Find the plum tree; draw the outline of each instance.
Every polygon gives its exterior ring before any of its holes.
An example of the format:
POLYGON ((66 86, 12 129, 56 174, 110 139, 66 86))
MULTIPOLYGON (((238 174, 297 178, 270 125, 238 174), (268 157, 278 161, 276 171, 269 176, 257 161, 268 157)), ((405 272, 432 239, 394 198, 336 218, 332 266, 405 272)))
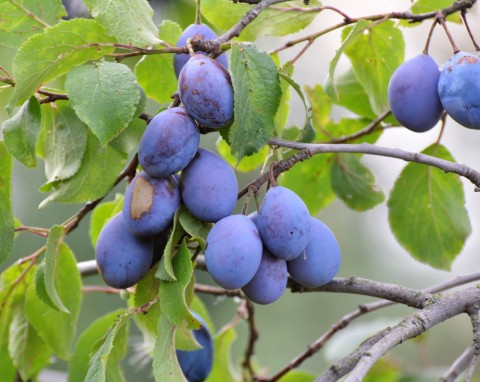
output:
POLYGON ((311 224, 310 215, 307 207, 301 198, 294 192, 284 187, 276 186, 268 190, 263 200, 258 213, 257 221, 257 225, 262 238, 263 242, 272 255, 284 260, 290 260, 300 255, 305 249, 310 237, 310 229, 311 224))
POLYGON ((273 256, 264 248, 260 265, 254 276, 242 289, 242 290, 249 299, 258 304, 269 304, 274 302, 280 298, 285 290, 287 285, 288 277, 287 266, 286 261, 273 256))
POLYGON ((192 214, 201 220, 207 222, 215 222, 231 214, 235 207, 237 198, 238 184, 235 174, 231 167, 219 156, 208 150, 201 148, 186 168, 182 171, 180 179, 182 201, 192 214))
POLYGON ((388 89, 388 98, 392 114, 404 126, 410 130, 416 132, 424 132, 429 130, 437 124, 441 117, 443 112, 443 108, 437 91, 440 72, 438 66, 432 58, 432 57, 426 54, 421 54, 405 62, 396 69, 391 78, 388 89))
POLYGON ((202 125, 213 128, 220 128, 229 125, 233 120, 233 90, 230 75, 225 67, 210 58, 200 54, 196 54, 190 58, 181 71, 179 77, 179 96, 189 115, 202 125))
POLYGON ((311 231, 308 243, 304 253, 296 258, 287 262, 288 271, 291 277, 297 282, 305 287, 314 288, 328 283, 335 277, 339 270, 341 261, 340 250, 338 243, 334 235, 331 231, 324 223, 317 219, 312 217, 311 220, 311 231))
POLYGON ((151 120, 143 134, 138 147, 138 155, 139 161, 145 171, 151 175, 157 177, 167 177, 176 173, 181 170, 191 161, 198 149, 200 137, 198 128, 193 120, 186 114, 184 109, 179 107, 174 107, 163 111, 158 114, 151 120))
POLYGON ((167 229, 171 225, 176 210, 179 206, 181 202, 180 190, 178 185, 173 177, 163 178, 152 177, 144 171, 136 175, 126 191, 122 211, 124 220, 133 234, 143 237, 149 237, 159 234, 167 229))
POLYGON ((247 217, 243 215, 230 215, 217 222, 210 231, 206 239, 207 246, 205 253, 205 260, 208 272, 217 284, 226 289, 236 289, 245 286, 254 276, 260 265, 262 257, 262 242, 257 228, 253 222, 247 217))
POLYGON ((197 314, 193 312, 194 317, 201 323, 201 328, 193 331, 195 339, 202 348, 192 351, 176 350, 176 355, 181 369, 188 382, 204 382, 210 373, 212 368, 213 362, 214 343, 213 342, 212 336, 204 320, 197 314))
POLYGON ((472 78, 477 78, 480 73, 480 59, 475 55, 467 52, 459 51, 449 58, 442 71, 440 77, 438 84, 438 93, 443 106, 448 114, 459 123, 464 126, 473 129, 480 129, 480 87, 476 81, 472 81, 472 78))
MULTIPOLYGON (((193 38, 198 39, 204 41, 213 40, 218 37, 212 29, 208 26, 204 24, 191 24, 185 29, 179 38, 176 44, 177 47, 182 47, 186 45, 189 38, 193 38)), ((178 79, 181 70, 190 58, 190 55, 185 53, 174 54, 174 67, 175 73, 178 79)), ((228 69, 228 62, 227 55, 224 53, 216 58, 216 61, 227 69, 228 69)), ((199 51, 196 53, 205 55, 207 54, 204 52, 199 51)))
POLYGON ((99 235, 96 247, 96 260, 98 265, 99 273, 107 284, 115 288, 125 289, 134 285, 143 278, 150 268, 152 262, 153 252, 153 244, 151 240, 139 238, 133 235, 128 228, 123 218, 122 213, 118 213, 106 223, 99 235))

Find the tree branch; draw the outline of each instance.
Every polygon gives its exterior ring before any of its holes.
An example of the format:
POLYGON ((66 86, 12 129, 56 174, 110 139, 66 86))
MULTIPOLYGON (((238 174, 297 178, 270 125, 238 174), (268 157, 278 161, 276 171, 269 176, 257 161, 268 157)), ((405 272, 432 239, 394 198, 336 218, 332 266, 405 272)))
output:
POLYGON ((473 357, 474 351, 474 346, 469 346, 455 361, 442 378, 439 379, 439 382, 454 382, 468 367, 473 357))

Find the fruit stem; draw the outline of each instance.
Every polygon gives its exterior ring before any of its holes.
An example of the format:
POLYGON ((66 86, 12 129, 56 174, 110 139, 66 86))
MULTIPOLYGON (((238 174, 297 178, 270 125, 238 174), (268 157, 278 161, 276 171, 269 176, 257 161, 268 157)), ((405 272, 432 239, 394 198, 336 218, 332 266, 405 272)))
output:
POLYGON ((188 38, 186 42, 187 47, 190 54, 192 57, 195 53, 192 45, 192 38, 188 38))
POLYGON ((196 0, 196 9, 195 24, 200 25, 201 23, 201 16, 200 1, 202 0, 196 0))
POLYGON ((455 54, 459 52, 459 49, 456 44, 452 36, 449 31, 445 20, 445 16, 443 12, 440 11, 437 15, 436 18, 438 21, 442 26, 445 31, 455 54))
POLYGON ((467 20, 466 11, 464 10, 462 10, 461 14, 462 20, 463 20, 468 33, 477 52, 480 51, 480 47, 477 43, 471 30, 469 26, 469 24, 467 20))
POLYGON ((438 145, 439 145, 443 135, 445 129, 447 114, 448 113, 444 112, 441 118, 441 127, 440 132, 437 139, 435 144, 438 145))
POLYGON ((277 183, 275 177, 275 167, 277 166, 277 162, 273 162, 270 164, 269 171, 269 188, 277 186, 277 183))
POLYGON ((429 31, 426 42, 423 52, 423 54, 428 55, 428 52, 433 33, 438 22, 437 18, 435 18, 429 31))

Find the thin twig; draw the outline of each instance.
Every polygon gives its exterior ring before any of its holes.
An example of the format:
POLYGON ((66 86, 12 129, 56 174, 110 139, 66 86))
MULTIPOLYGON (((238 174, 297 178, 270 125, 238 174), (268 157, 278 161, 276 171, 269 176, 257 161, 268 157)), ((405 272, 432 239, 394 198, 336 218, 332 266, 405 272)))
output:
POLYGON ((97 292, 109 294, 115 294, 117 295, 121 293, 121 290, 115 288, 103 286, 83 286, 82 288, 82 292, 86 293, 97 292))
POLYGON ((480 51, 480 47, 477 42, 471 30, 467 19, 466 12, 467 11, 463 10, 461 12, 461 16, 464 22, 464 24, 466 28, 472 42, 477 52, 480 51))
POLYGON ((480 317, 479 304, 475 302, 467 311, 470 317, 472 323, 473 333, 473 344, 474 352, 466 373, 464 381, 466 382, 470 382, 470 381, 477 366, 480 361, 480 317))
POLYGON ((248 324, 249 332, 248 342, 245 350, 244 357, 242 364, 243 367, 247 372, 250 378, 251 379, 255 379, 255 372, 252 363, 252 358, 254 354, 255 344, 259 337, 259 332, 256 326, 255 321, 255 306, 250 300, 246 299, 246 311, 247 315, 246 319, 248 324))
POLYGON ((208 285, 200 284, 195 284, 194 288, 196 292, 215 296, 219 296, 236 297, 244 299, 245 297, 241 290, 240 289, 232 290, 228 290, 221 288, 208 285))
POLYGON ((473 357, 474 351, 473 345, 465 349, 465 350, 455 361, 443 376, 439 380, 439 382, 452 382, 456 381, 459 376, 467 369, 473 357))

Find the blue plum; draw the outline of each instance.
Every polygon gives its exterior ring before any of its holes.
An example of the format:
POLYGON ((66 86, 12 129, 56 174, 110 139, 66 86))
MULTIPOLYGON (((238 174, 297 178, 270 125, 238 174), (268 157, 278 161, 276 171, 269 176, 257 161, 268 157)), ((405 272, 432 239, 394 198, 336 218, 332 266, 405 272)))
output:
POLYGON ((272 255, 284 260, 290 260, 300 255, 306 247, 310 236, 310 229, 311 223, 308 209, 302 199, 294 192, 284 187, 277 186, 269 189, 265 195, 259 210, 257 220, 257 225, 263 241, 265 245, 272 255))
POLYGON ((222 65, 210 58, 200 54, 194 54, 181 70, 179 77, 179 96, 188 114, 202 125, 212 128, 219 128, 227 126, 233 121, 234 105, 234 100, 233 91, 230 74, 222 65))
POLYGON ((257 228, 253 222, 246 216, 242 215, 232 215, 224 218, 215 224, 208 234, 206 242, 205 259, 207 270, 216 283, 226 289, 235 289, 244 287, 254 276, 258 269, 262 258, 262 242, 257 228))
POLYGON ((203 348, 191 351, 176 350, 177 358, 182 372, 189 382, 202 382, 207 378, 211 371, 213 364, 213 355, 214 345, 210 331, 202 318, 197 314, 194 311, 193 314, 201 324, 201 328, 193 331, 194 336, 196 340, 203 348))
MULTIPOLYGON (((177 47, 181 47, 186 45, 189 38, 194 38, 207 41, 216 39, 218 37, 213 30, 204 24, 191 24, 185 29, 179 38, 176 44, 177 47)), ((178 79, 181 70, 190 58, 190 54, 174 54, 174 67, 175 73, 178 79)), ((228 69, 228 62, 227 55, 224 53, 217 57, 216 61, 228 69)), ((199 51, 195 53, 206 55, 206 53, 199 51)))
POLYGON ((171 225, 176 209, 180 206, 181 200, 179 186, 173 177, 163 178, 156 178, 151 176, 144 171, 136 175, 126 191, 122 210, 123 216, 128 227, 132 233, 138 236, 147 237, 156 235, 167 229, 171 225))
POLYGON ((415 132, 424 132, 429 130, 435 126, 441 118, 443 111, 443 107, 440 101, 437 90, 440 73, 438 66, 429 55, 423 54, 415 57, 405 62, 396 69, 391 78, 388 89, 388 99, 392 113, 399 122, 408 129, 415 132))
POLYGON ((438 86, 438 93, 443 106, 448 114, 456 121, 460 124, 468 128, 475 129, 480 129, 480 82, 477 80, 480 75, 480 58, 473 54, 460 51, 452 56, 445 65, 440 75, 438 86))
POLYGON ((107 284, 115 288, 124 289, 133 286, 143 278, 150 268, 152 262, 153 252, 153 245, 151 240, 138 238, 131 233, 127 227, 121 213, 118 213, 105 224, 101 231, 96 244, 96 259, 99 272, 102 277, 107 284))
POLYGON ((215 222, 231 214, 235 207, 237 199, 238 185, 234 171, 222 158, 210 151, 205 149, 199 149, 193 160, 189 164, 182 172, 180 177, 181 189, 181 195, 184 203, 191 213, 199 219, 206 222, 215 222))
POLYGON ((139 144, 138 153, 139 162, 144 170, 151 175, 158 177, 167 177, 176 173, 184 168, 193 158, 198 149, 200 138, 199 129, 193 120, 188 116, 183 108, 177 107, 173 107, 165 110, 158 114, 151 120, 143 134, 139 144))
POLYGON ((272 303, 280 298, 286 288, 288 278, 288 274, 286 261, 273 256, 266 250, 264 249, 260 265, 252 280, 245 286, 241 289, 249 299, 258 304, 268 304, 272 303))
POLYGON ((340 249, 337 241, 334 235, 328 227, 322 222, 315 218, 311 218, 311 235, 305 253, 291 261, 286 262, 291 277, 300 284, 306 287, 313 288, 326 284, 334 278, 339 269, 341 260, 340 249))

